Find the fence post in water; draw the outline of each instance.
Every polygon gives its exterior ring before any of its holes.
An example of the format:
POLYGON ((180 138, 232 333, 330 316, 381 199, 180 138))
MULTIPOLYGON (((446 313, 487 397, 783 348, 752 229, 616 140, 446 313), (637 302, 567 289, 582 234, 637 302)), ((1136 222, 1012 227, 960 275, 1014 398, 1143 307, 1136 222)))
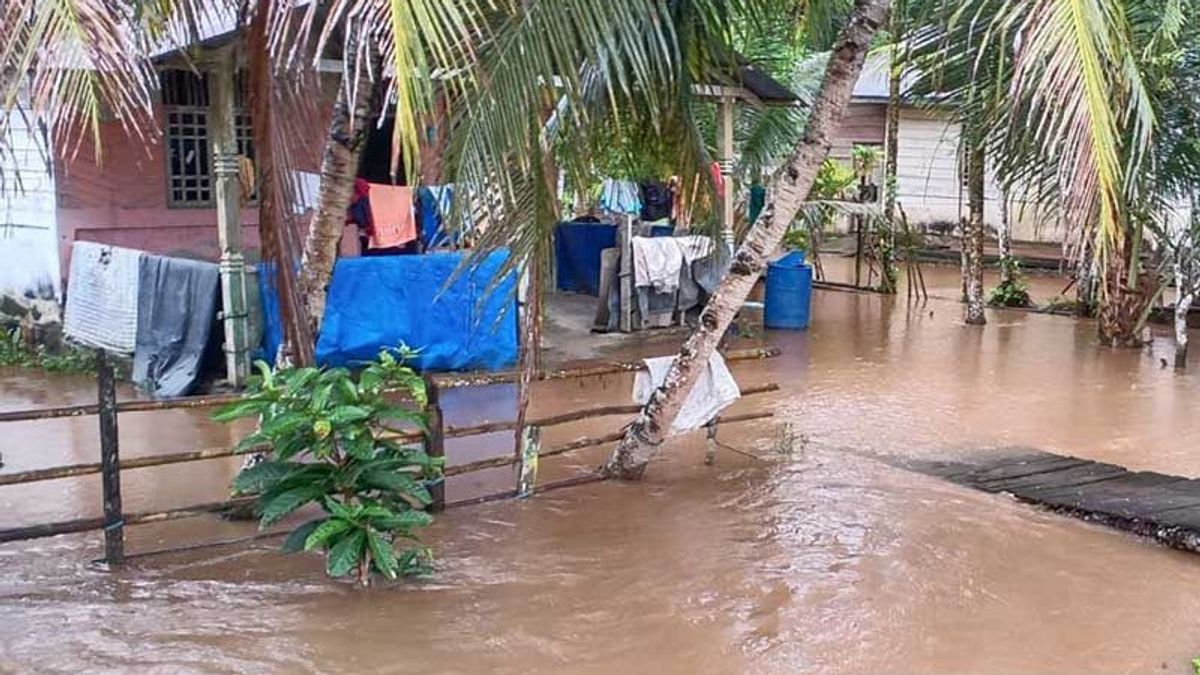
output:
MULTIPOLYGON (((424 378, 427 398, 426 411, 427 415, 426 454, 432 458, 445 458, 445 428, 438 387, 433 377, 427 374, 424 378)), ((434 512, 441 512, 445 507, 445 481, 444 476, 428 489, 432 499, 429 511, 434 512)))
POLYGON ((531 496, 536 488, 536 484, 540 445, 540 428, 530 425, 522 428, 522 436, 520 460, 518 470, 517 497, 522 498, 531 496))
POLYGON ((105 545, 105 560, 110 565, 118 565, 124 561, 123 520, 120 486, 117 412, 114 370, 105 350, 97 350, 98 390, 98 411, 102 478, 105 545))
POLYGON ((706 425, 706 449, 704 461, 706 465, 713 465, 715 461, 717 445, 717 419, 715 418, 706 425))

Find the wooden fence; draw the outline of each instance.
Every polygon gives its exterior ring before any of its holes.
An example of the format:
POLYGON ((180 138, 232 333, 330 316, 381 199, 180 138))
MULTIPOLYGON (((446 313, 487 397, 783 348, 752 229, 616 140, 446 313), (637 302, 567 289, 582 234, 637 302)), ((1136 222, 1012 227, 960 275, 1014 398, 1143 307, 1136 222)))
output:
MULTIPOLYGON (((120 479, 123 471, 232 457, 238 454, 228 446, 120 460, 117 418, 122 414, 167 410, 213 408, 239 399, 238 395, 199 396, 151 401, 117 401, 114 372, 107 354, 98 351, 98 404, 0 412, 0 422, 10 423, 94 415, 98 420, 100 462, 66 465, 0 475, 0 487, 99 474, 102 478, 103 515, 0 530, 0 543, 81 532, 103 530, 106 562, 115 566, 125 561, 124 527, 192 517, 252 504, 254 497, 243 497, 167 510, 126 513, 122 506, 120 479)), ((528 420, 521 432, 522 444, 514 453, 446 467, 443 477, 429 484, 433 510, 520 496, 601 479, 600 475, 589 475, 541 485, 536 484, 536 465, 540 459, 618 441, 624 435, 622 430, 595 437, 587 437, 551 447, 540 447, 538 440, 542 429, 598 417, 636 414, 642 406, 629 404, 600 406, 528 420), (444 478, 507 466, 517 466, 517 485, 511 490, 456 502, 446 503, 444 478)), ((387 436, 403 442, 423 443, 430 456, 445 457, 445 440, 518 429, 515 421, 492 422, 462 427, 445 425, 440 395, 445 389, 517 382, 518 372, 488 374, 426 376, 428 431, 391 430, 387 436)), ((642 361, 598 364, 539 372, 537 380, 575 379, 642 370, 642 361)), ((717 417, 710 425, 709 435, 714 438, 717 425, 739 423, 771 417, 770 411, 717 417)), ((727 352, 726 361, 759 360, 779 355, 776 349, 749 349, 727 352)), ((743 397, 779 390, 778 384, 742 388, 743 397)), ((268 532, 250 538, 280 534, 268 532)))

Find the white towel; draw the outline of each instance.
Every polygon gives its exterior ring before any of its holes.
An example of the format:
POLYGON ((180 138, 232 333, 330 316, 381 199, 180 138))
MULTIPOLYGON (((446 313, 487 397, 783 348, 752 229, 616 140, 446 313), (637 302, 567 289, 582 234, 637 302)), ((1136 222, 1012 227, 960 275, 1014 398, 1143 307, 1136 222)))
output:
POLYGON ((672 237, 633 237, 631 241, 632 249, 635 287, 652 287, 657 293, 672 293, 678 290, 681 270, 685 259, 679 244, 672 237))
MULTIPOLYGON (((671 427, 671 435, 693 430, 707 424, 723 410, 740 398, 740 390, 720 354, 714 351, 671 427)), ((635 377, 633 395, 634 402, 644 405, 663 382, 676 356, 645 359, 648 371, 639 371, 635 377)))
POLYGON ((81 241, 73 244, 64 321, 64 332, 70 338, 84 345, 124 354, 132 354, 136 344, 140 251, 81 241))

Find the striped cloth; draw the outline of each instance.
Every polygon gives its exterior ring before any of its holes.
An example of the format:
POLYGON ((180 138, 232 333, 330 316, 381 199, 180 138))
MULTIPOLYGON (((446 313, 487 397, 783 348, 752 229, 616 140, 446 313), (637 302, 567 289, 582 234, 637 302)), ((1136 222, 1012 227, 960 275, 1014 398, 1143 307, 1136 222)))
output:
POLYGON ((66 336, 83 345, 123 354, 132 354, 136 344, 138 313, 139 268, 141 252, 134 250, 88 242, 76 241, 73 246, 68 282, 64 326, 66 336))

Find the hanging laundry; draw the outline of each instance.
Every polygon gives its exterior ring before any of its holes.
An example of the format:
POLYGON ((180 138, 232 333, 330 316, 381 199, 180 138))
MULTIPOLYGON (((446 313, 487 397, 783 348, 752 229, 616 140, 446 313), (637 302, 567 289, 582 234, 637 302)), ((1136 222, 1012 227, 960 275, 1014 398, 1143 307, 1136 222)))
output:
POLYGON ((190 394, 199 379, 207 346, 215 326, 219 302, 220 279, 218 265, 212 263, 144 254, 140 262, 138 301, 138 324, 131 379, 139 386, 157 397, 172 397, 190 394))
POLYGON ((642 209, 642 205, 637 184, 630 181, 605 179, 602 186, 599 202, 602 209, 615 213, 630 215, 639 215, 642 209))
POLYGON ((684 262, 684 255, 678 243, 672 237, 633 237, 631 241, 635 284, 636 287, 650 287, 660 293, 670 293, 678 290, 680 273, 684 262))
POLYGON ((140 251, 90 242, 77 241, 73 244, 64 317, 64 331, 66 336, 83 345, 123 354, 131 354, 135 349, 138 325, 138 296, 140 251))
POLYGON ((671 215, 673 198, 669 188, 666 184, 655 181, 641 183, 639 187, 642 206, 640 213, 641 221, 650 222, 668 219, 671 215))
POLYGON ((417 239, 413 210, 413 192, 411 187, 380 184, 371 184, 368 199, 373 227, 369 242, 369 249, 396 249, 417 239))
MULTIPOLYGON (((678 434, 698 428, 713 420, 720 412, 738 400, 741 395, 737 382, 732 376, 722 356, 714 351, 671 426, 671 434, 678 434)), ((634 402, 643 405, 648 402, 654 391, 662 385, 676 356, 645 359, 647 370, 637 372, 634 383, 633 396, 634 402)))
MULTIPOLYGON (((462 230, 448 227, 447 221, 452 209, 454 192, 453 185, 447 185, 423 186, 418 191, 418 212, 422 243, 426 249, 434 248, 457 244, 462 230)), ((469 222, 464 213, 464 223, 469 222)))

